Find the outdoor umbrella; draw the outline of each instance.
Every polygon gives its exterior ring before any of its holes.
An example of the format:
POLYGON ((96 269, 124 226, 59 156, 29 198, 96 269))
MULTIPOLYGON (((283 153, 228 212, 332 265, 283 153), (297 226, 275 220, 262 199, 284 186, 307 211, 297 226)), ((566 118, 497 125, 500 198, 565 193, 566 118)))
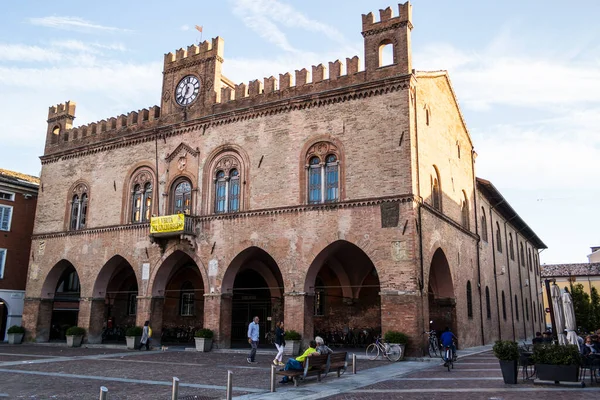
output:
POLYGON ((572 298, 569 292, 565 289, 563 289, 562 297, 562 301, 564 312, 565 324, 565 328, 567 331, 567 335, 566 337, 569 344, 576 344, 579 349, 579 344, 578 337, 575 331, 576 327, 576 321, 573 303, 572 298))
POLYGON ((564 316, 561 293, 560 288, 555 283, 551 288, 551 294, 554 313, 555 322, 556 326, 555 326, 559 344, 563 345, 567 344, 566 339, 564 332, 565 327, 564 316))

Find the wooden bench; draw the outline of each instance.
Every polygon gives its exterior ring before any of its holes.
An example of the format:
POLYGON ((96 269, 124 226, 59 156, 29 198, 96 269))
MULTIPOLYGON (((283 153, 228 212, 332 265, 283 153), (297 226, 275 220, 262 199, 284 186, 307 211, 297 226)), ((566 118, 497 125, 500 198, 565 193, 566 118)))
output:
POLYGON ((333 353, 329 354, 329 358, 327 372, 328 373, 332 371, 337 371, 337 377, 340 377, 342 373, 346 370, 348 365, 347 362, 347 352, 342 352, 338 353, 333 353))
POLYGON ((277 371, 276 373, 277 375, 286 376, 294 381, 294 386, 298 386, 298 381, 307 377, 316 375, 319 382, 321 381, 321 374, 325 374, 327 370, 329 355, 314 355, 313 356, 307 357, 304 363, 304 370, 297 370, 277 371))

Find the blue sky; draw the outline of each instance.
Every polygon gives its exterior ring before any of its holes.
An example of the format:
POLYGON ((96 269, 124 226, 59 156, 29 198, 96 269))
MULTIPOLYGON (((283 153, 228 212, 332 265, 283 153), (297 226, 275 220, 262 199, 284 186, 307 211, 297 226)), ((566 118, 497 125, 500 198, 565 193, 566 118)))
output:
MULTIPOLYGON (((541 254, 541 263, 586 262, 590 245, 600 245, 600 225, 598 173, 600 169, 600 39, 600 2, 589 0, 568 4, 563 1, 507 0, 500 2, 477 1, 415 0, 413 4, 413 67, 419 70, 448 70, 478 153, 477 175, 492 181, 516 210, 550 248, 541 254)), ((199 41, 200 36, 193 25, 203 25, 203 40, 218 36, 225 38, 225 76, 239 83, 356 55, 362 58, 361 14, 392 6, 397 13, 397 4, 388 0, 301 1, 267 0, 181 1, 169 3, 154 0, 141 2, 105 0, 101 2, 74 2, 22 1, 5 4, 0 15, 0 119, 4 122, 0 132, 0 167, 38 176, 41 166, 38 158, 43 152, 48 106, 69 100, 77 101, 76 126, 159 104, 163 54, 199 41)))

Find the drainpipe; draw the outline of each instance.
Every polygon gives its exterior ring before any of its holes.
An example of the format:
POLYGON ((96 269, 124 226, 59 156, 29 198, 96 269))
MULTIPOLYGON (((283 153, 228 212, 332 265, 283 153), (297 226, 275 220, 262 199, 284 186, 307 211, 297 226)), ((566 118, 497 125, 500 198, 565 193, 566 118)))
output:
MULTIPOLYGON (((481 239, 478 234, 476 245, 477 263, 478 281, 478 285, 480 304, 480 317, 481 339, 481 344, 485 346, 485 333, 484 329, 482 289, 481 284, 481 270, 480 249, 480 245, 481 239)), ((475 210, 475 233, 479 233, 478 224, 478 212, 477 199, 476 180, 474 168, 474 149, 472 149, 471 154, 471 164, 472 168, 474 208, 475 210)), ((486 305, 487 308, 487 302, 486 305)))
POLYGON ((500 303, 498 287, 497 276, 497 270, 495 252, 496 252, 495 247, 494 233, 493 220, 493 210, 497 205, 501 204, 504 200, 491 207, 489 212, 490 216, 490 225, 491 235, 490 235, 492 246, 492 250, 494 273, 494 278, 496 295, 496 299, 498 319, 498 325, 499 339, 502 340, 502 334, 501 325, 500 318, 501 320, 500 311, 500 303))
MULTIPOLYGON (((513 340, 516 341, 515 319, 513 303, 512 284, 510 268, 510 264, 508 261, 507 265, 509 284, 509 293, 511 309, 511 315, 513 334, 513 340)), ((509 244, 508 243, 508 241, 506 237, 506 221, 504 222, 505 234, 505 243, 509 244)), ((508 254, 508 249, 506 249, 508 254)), ((517 305, 515 304, 515 306, 519 306, 517 305)), ((520 270, 519 273, 520 275, 520 270)))

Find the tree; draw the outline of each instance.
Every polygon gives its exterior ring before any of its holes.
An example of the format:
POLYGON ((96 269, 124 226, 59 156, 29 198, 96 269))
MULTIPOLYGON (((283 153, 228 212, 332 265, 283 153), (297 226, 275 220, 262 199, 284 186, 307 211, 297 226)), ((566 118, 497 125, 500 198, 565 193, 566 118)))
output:
POLYGON ((590 319, 590 324, 589 328, 595 330, 600 328, 600 295, 598 291, 595 287, 592 287, 591 292, 591 299, 590 303, 591 307, 590 314, 591 318, 590 319))
POLYGON ((579 331, 587 332, 591 329, 590 320, 590 310, 591 312, 590 296, 584 292, 584 288, 582 284, 577 284, 573 285, 571 282, 571 290, 570 290, 573 302, 577 327, 579 331))

